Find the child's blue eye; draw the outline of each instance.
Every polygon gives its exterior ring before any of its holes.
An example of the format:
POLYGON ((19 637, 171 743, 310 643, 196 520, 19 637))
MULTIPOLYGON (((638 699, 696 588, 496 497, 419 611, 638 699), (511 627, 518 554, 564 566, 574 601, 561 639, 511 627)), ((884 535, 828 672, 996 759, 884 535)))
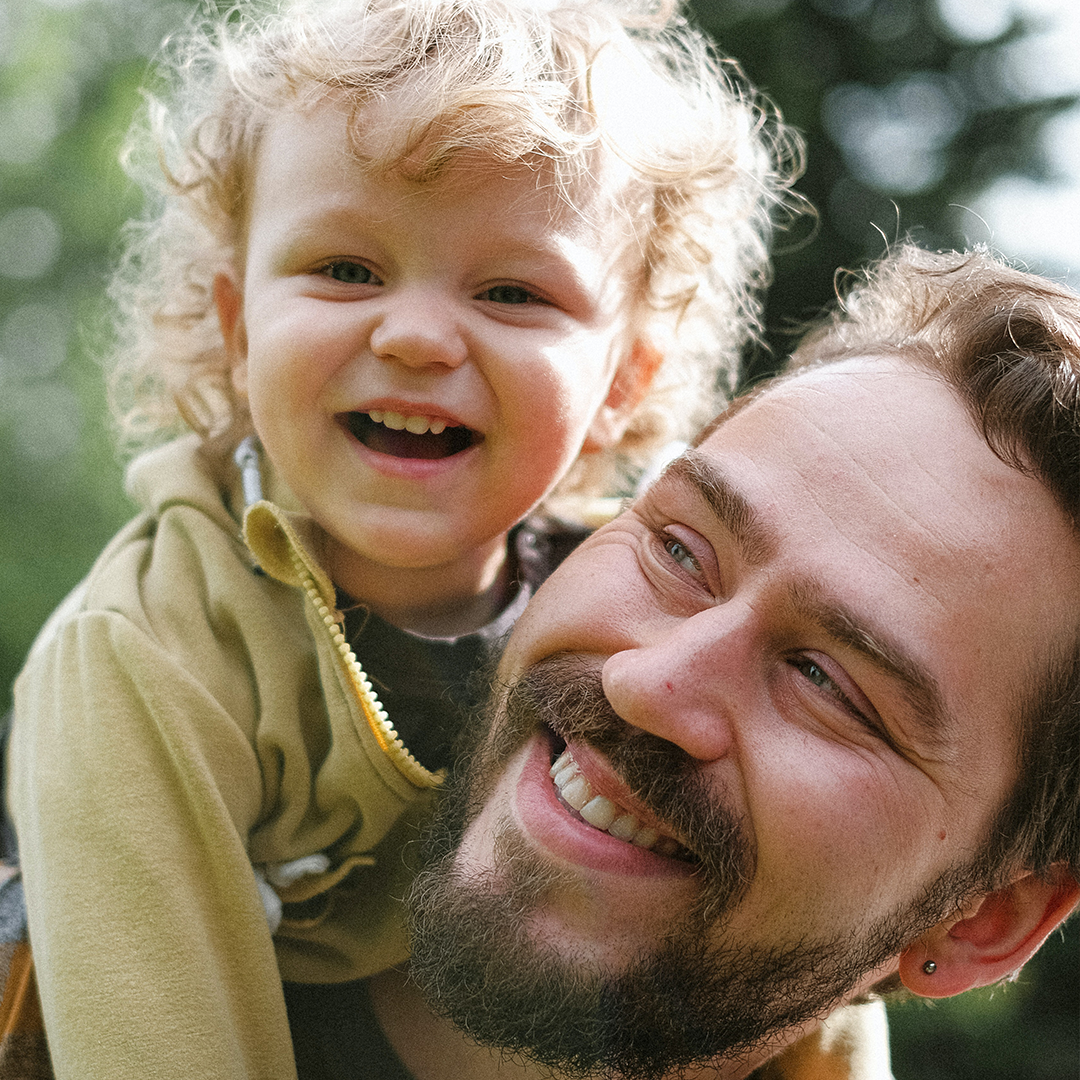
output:
POLYGON ((483 292, 481 297, 492 302, 502 304, 525 304, 537 301, 538 297, 521 286, 511 285, 497 285, 483 292))
POLYGON ((349 261, 340 261, 326 265, 322 271, 325 275, 339 282, 350 284, 379 284, 379 280, 368 267, 360 263, 349 261))

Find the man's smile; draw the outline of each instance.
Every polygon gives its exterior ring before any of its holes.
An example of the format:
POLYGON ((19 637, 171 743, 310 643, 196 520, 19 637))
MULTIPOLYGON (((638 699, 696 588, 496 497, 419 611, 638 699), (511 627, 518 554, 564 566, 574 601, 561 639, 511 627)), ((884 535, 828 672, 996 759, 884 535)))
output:
POLYGON ((738 817, 716 800, 696 762, 677 747, 625 723, 605 697, 599 673, 587 657, 560 654, 532 664, 511 683, 502 704, 501 737, 491 748, 488 768, 495 770, 521 753, 513 786, 518 824, 544 846, 568 861, 623 875, 699 876, 710 895, 729 897, 752 877, 753 853, 738 817))
POLYGON ((551 766, 550 773, 559 799, 574 815, 595 828, 634 846, 665 856, 689 862, 695 861, 693 855, 673 837, 663 835, 655 828, 644 823, 636 814, 604 795, 594 793, 592 785, 579 766, 570 749, 566 747, 551 766))
POLYGON ((598 795, 598 787, 584 777, 578 764, 564 764, 560 771, 578 769, 577 784, 572 774, 564 778, 575 801, 584 793, 589 803, 601 802, 592 808, 591 814, 610 803, 614 813, 612 824, 621 817, 635 817, 635 822, 625 822, 612 832, 588 821, 566 800, 551 773, 553 757, 562 755, 563 745, 554 745, 550 732, 538 734, 519 751, 516 764, 510 766, 508 794, 512 818, 516 820, 516 827, 557 860, 587 870, 624 877, 685 877, 698 872, 698 865, 673 856, 660 846, 660 840, 665 838, 659 829, 652 828, 655 838, 645 835, 642 840, 653 840, 652 845, 636 844, 619 833, 633 823, 635 835, 646 828, 645 824, 616 798, 598 795))

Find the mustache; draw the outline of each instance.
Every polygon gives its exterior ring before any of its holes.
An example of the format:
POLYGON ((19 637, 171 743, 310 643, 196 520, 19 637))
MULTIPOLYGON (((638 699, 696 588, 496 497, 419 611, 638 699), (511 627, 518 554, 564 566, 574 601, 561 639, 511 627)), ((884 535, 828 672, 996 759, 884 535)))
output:
POLYGON ((506 691, 501 712, 501 725, 507 748, 518 746, 542 725, 567 742, 586 743, 602 752, 638 801, 670 829, 697 860, 705 891, 703 916, 712 919, 724 906, 736 902, 752 879, 755 867, 754 847, 740 818, 724 804, 722 796, 706 778, 701 763, 676 744, 625 722, 615 711, 603 693, 600 669, 591 658, 558 653, 529 667, 506 691))

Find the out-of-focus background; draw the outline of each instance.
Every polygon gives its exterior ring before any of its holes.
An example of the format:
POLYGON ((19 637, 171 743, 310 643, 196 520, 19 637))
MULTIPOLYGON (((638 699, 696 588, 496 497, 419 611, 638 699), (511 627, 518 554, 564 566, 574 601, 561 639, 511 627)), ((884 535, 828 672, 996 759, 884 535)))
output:
MULTIPOLYGON (((781 331, 829 301, 836 267, 855 267, 904 235, 930 247, 987 243, 1041 272, 1080 284, 1080 4, 1076 0, 693 0, 696 17, 809 141, 809 169, 799 188, 821 212, 817 232, 782 238, 768 312, 770 340, 780 354, 789 342, 781 331)), ((138 196, 118 165, 118 154, 154 50, 197 9, 192 0, 0 0, 0 691, 5 694, 38 627, 129 513, 105 415, 97 357, 107 342, 104 290, 123 222, 141 211, 138 196)), ((1080 953, 1075 920, 1012 985, 929 1006, 918 1001, 891 1008, 897 1080, 1076 1080, 1080 1073, 1080 953)), ((758 354, 750 373, 761 373, 771 361, 758 354)))

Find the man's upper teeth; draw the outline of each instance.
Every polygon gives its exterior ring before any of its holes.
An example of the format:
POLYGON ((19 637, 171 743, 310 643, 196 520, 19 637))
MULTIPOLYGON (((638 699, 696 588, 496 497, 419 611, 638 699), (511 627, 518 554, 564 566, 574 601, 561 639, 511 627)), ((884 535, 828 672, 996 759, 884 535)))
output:
POLYGON ((405 430, 418 435, 428 433, 439 435, 447 428, 447 421, 440 419, 433 419, 427 416, 419 415, 407 415, 387 410, 368 410, 368 416, 373 422, 380 423, 393 430, 405 430))
POLYGON ((551 766, 550 774, 562 800, 574 809, 587 822, 596 828, 631 844, 666 855, 676 854, 681 846, 671 837, 663 837, 652 827, 644 826, 636 816, 603 795, 594 795, 590 785, 567 748, 551 766))

